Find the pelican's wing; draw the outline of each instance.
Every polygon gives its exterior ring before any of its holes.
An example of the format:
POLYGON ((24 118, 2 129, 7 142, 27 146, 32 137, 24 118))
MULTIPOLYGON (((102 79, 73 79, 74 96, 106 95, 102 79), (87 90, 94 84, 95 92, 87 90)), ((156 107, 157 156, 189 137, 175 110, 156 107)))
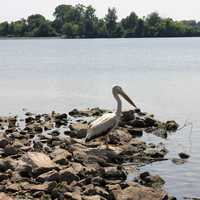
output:
POLYGON ((105 114, 95 120, 90 124, 89 128, 91 128, 99 125, 105 123, 110 120, 112 120, 115 116, 115 114, 113 113, 108 113, 106 114, 105 114))
POLYGON ((89 127, 88 132, 86 137, 86 141, 88 141, 95 138, 99 137, 105 134, 114 128, 117 123, 117 118, 115 114, 116 113, 107 113, 109 114, 105 114, 91 123, 89 127))

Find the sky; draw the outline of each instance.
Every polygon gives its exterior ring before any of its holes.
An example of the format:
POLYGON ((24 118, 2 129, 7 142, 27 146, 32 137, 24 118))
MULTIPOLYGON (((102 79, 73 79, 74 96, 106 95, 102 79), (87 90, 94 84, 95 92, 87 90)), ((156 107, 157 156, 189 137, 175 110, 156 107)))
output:
POLYGON ((27 18, 29 15, 38 13, 44 15, 48 19, 53 19, 53 14, 55 7, 61 4, 69 4, 74 5, 80 3, 86 5, 92 5, 96 9, 96 13, 98 17, 104 17, 107 11, 108 7, 115 7, 117 10, 119 20, 120 19, 128 15, 131 11, 135 11, 139 16, 145 16, 150 13, 154 11, 159 12, 162 17, 170 17, 177 20, 188 19, 194 19, 200 21, 200 0, 0 0, 1 4, 0 5, 0 21, 12 21, 17 20, 23 18, 27 18))

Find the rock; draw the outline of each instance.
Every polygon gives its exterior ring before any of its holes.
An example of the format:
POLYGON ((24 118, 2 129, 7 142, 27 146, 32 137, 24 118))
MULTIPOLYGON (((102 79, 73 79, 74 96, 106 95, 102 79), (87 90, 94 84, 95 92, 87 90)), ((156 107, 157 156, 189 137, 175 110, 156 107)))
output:
POLYGON ((90 196, 83 196, 83 200, 104 200, 104 198, 103 198, 98 195, 92 195, 90 196))
POLYGON ((67 114, 65 113, 61 114, 57 114, 55 115, 55 119, 64 120, 62 119, 67 119, 67 114))
POLYGON ((35 124, 34 129, 35 132, 38 133, 42 133, 43 131, 43 127, 41 125, 35 124))
MULTIPOLYGON (((14 143, 13 141, 13 145, 16 149, 20 149, 20 150, 24 147, 25 147, 24 145, 26 144, 27 140, 25 139, 15 139, 14 143)), ((28 147, 26 147, 26 148, 27 148, 28 147)))
POLYGON ((15 161, 15 166, 16 164, 15 171, 19 174, 21 175, 19 176, 26 177, 31 177, 32 175, 32 167, 25 162, 21 160, 17 160, 19 161, 15 161))
POLYGON ((140 128, 131 128, 133 127, 129 128, 131 127, 126 127, 128 131, 132 136, 132 137, 136 138, 134 137, 142 137, 143 135, 143 127, 142 129, 140 128))
POLYGON ((38 198, 44 195, 45 194, 44 191, 37 191, 32 194, 32 195, 34 198, 38 198))
POLYGON ((75 109, 73 109, 73 110, 69 112, 69 116, 70 115, 74 117, 83 117, 96 116, 100 116, 105 113, 110 111, 98 108, 93 108, 91 109, 90 109, 82 111, 75 109))
POLYGON ((64 165, 68 164, 68 160, 70 160, 72 156, 72 154, 67 151, 67 150, 59 148, 55 149, 51 154, 51 158, 52 157, 54 162, 59 164, 64 165))
POLYGON ((25 123, 28 124, 32 123, 36 120, 32 117, 28 117, 26 118, 25 119, 25 123))
POLYGON ((70 115, 74 117, 80 117, 85 116, 89 116, 89 114, 78 110, 77 109, 73 109, 73 110, 69 112, 69 116, 70 115))
POLYGON ((165 125, 167 131, 171 131, 174 132, 178 129, 179 125, 174 121, 167 121, 165 125))
POLYGON ((9 169, 14 169, 10 161, 11 160, 5 159, 0 159, 0 172, 4 172, 8 170, 9 169))
POLYGON ((8 196, 7 195, 7 194, 1 192, 0 195, 0 200, 14 200, 14 199, 8 196))
POLYGON ((143 152, 147 155, 145 156, 148 156, 152 158, 162 158, 167 154, 165 153, 167 152, 156 149, 152 148, 154 149, 150 148, 148 149, 147 149, 143 152))
POLYGON ((49 122, 45 122, 44 127, 44 129, 45 131, 53 129, 54 126, 53 123, 52 123, 48 121, 49 122))
POLYGON ((68 124, 67 115, 67 114, 63 113, 65 114, 55 114, 55 115, 54 118, 55 116, 54 122, 55 120, 56 127, 59 127, 63 125, 67 125, 68 124))
POLYGON ((146 148, 146 146, 145 142, 142 141, 137 139, 132 139, 129 144, 124 146, 123 149, 123 150, 120 154, 121 158, 122 156, 124 160, 129 161, 129 160, 132 156, 136 157, 135 156, 142 158, 143 152, 146 148))
POLYGON ((136 120, 129 121, 127 124, 135 128, 145 128, 146 126, 145 121, 141 119, 134 119, 136 120))
POLYGON ((60 171, 59 173, 60 175, 60 179, 61 181, 65 181, 69 184, 73 182, 74 181, 79 181, 79 178, 74 171, 75 170, 71 167, 60 171))
POLYGON ((165 181, 158 175, 153 176, 149 174, 151 173, 148 172, 144 172, 140 174, 140 182, 141 184, 146 186, 148 187, 152 187, 156 189, 161 188, 162 188, 165 183, 165 181))
POLYGON ((145 132, 150 133, 162 138, 166 139, 168 137, 168 133, 166 129, 162 128, 158 128, 154 129, 156 128, 152 129, 151 128, 149 129, 145 129, 145 132))
POLYGON ((129 110, 131 111, 126 111, 122 112, 121 121, 127 123, 127 122, 135 119, 135 111, 133 110, 129 110))
POLYGON ((12 117, 8 118, 8 127, 11 128, 16 127, 17 117, 12 117))
POLYGON ((51 170, 53 171, 50 171, 40 175, 40 176, 37 177, 37 181, 42 182, 40 183, 51 181, 59 181, 60 180, 60 176, 58 172, 55 170, 51 170))
POLYGON ((116 167, 108 167, 104 168, 104 174, 103 172, 102 176, 104 179, 117 180, 126 180, 127 176, 127 175, 124 170, 119 167, 118 168, 116 167))
POLYGON ((132 139, 130 143, 129 144, 138 148, 143 149, 147 146, 146 145, 144 141, 137 139, 132 139))
POLYGON ((70 168, 72 168, 75 174, 79 176, 81 175, 82 176, 86 175, 87 172, 91 172, 92 173, 93 168, 89 167, 91 166, 86 167, 79 163, 73 162, 72 164, 71 162, 70 168))
POLYGON ((187 163, 186 162, 186 160, 184 159, 174 158, 171 160, 174 164, 179 165, 187 163))
POLYGON ((23 157, 25 158, 23 158, 26 163, 32 167, 32 169, 33 173, 37 174, 41 174, 41 173, 49 171, 55 168, 56 168, 56 166, 54 162, 45 154, 43 153, 33 152, 29 152, 23 157))
POLYGON ((87 196, 93 195, 97 195, 102 196, 107 199, 108 199, 109 194, 104 188, 96 186, 95 187, 91 184, 89 185, 87 185, 87 187, 85 191, 84 190, 84 195, 89 195, 87 196))
POLYGON ((4 133, 1 133, 0 136, 0 148, 5 148, 9 143, 9 139, 4 136, 4 133))
POLYGON ((100 116, 104 114, 105 113, 111 112, 109 110, 101 109, 97 107, 98 108, 93 108, 89 110, 91 116, 100 116))
POLYGON ((112 150, 102 149, 92 149, 86 152, 87 154, 88 159, 84 161, 91 164, 92 163, 97 163, 101 166, 107 167, 105 166, 110 166, 111 163, 120 164, 122 163, 123 159, 121 156, 112 150))
POLYGON ((38 191, 48 191, 49 187, 49 184, 46 183, 34 185, 35 184, 31 184, 27 182, 23 183, 21 183, 22 190, 23 188, 24 190, 33 192, 38 191))
POLYGON ((115 130, 115 131, 108 134, 109 140, 109 144, 114 144, 116 145, 128 143, 132 138, 132 137, 125 129, 123 130, 115 130))
POLYGON ((14 193, 15 192, 19 191, 20 190, 20 186, 16 183, 12 183, 8 182, 6 185, 6 191, 14 193))
POLYGON ((92 177, 91 183, 95 186, 103 186, 103 188, 106 184, 106 182, 102 177, 98 176, 93 178, 92 177))
POLYGON ((48 135, 55 136, 59 136, 60 134, 61 133, 57 130, 53 130, 55 131, 48 132, 48 135))
POLYGON ((9 128, 5 130, 5 133, 8 134, 12 133, 17 131, 15 127, 11 127, 13 128, 9 128))
POLYGON ((10 174, 3 172, 5 173, 0 173, 0 182, 3 182, 1 181, 6 180, 10 178, 10 174))
POLYGON ((122 190, 123 189, 116 189, 112 191, 113 195, 115 199, 116 200, 148 200, 162 200, 167 197, 166 193, 162 191, 157 191, 149 187, 140 186, 139 184, 133 183, 127 187, 126 188, 122 190))
POLYGON ((40 120, 42 116, 39 114, 35 116, 36 121, 40 121, 40 120))
POLYGON ((151 127, 156 126, 157 122, 155 119, 149 116, 146 116, 144 119, 145 126, 147 127, 151 127))
POLYGON ((86 137, 87 133, 88 126, 87 124, 79 123, 73 123, 75 124, 70 124, 70 126, 69 126, 72 131, 66 133, 69 135, 74 138, 76 138, 81 139, 86 137))
POLYGON ((25 115, 28 116, 33 116, 33 113, 30 112, 26 112, 25 115))
POLYGON ((181 152, 180 154, 179 152, 179 157, 182 159, 187 159, 191 156, 185 153, 181 152))
POLYGON ((4 148, 4 154, 7 156, 15 155, 18 154, 19 150, 16 146, 8 145, 4 148))
POLYGON ((81 194, 78 192, 66 192, 65 191, 64 196, 66 199, 75 200, 82 200, 81 194))

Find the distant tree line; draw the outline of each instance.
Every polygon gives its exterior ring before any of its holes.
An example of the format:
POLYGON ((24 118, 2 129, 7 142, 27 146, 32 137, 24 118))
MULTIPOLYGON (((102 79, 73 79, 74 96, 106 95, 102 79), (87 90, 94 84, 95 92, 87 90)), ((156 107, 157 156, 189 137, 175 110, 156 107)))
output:
POLYGON ((193 20, 176 21, 170 18, 164 18, 160 17, 158 13, 154 12, 145 17, 139 17, 135 12, 131 12, 130 15, 118 22, 117 12, 115 8, 109 8, 107 13, 104 18, 98 18, 95 13, 95 9, 91 6, 86 6, 79 4, 74 6, 70 5, 60 5, 55 8, 54 17, 56 18, 52 21, 47 20, 44 16, 39 14, 31 15, 27 19, 23 19, 9 23, 7 22, 0 22, 0 37, 55 37, 78 38, 118 38, 125 37, 123 38, 146 37, 187 37, 200 36, 200 22, 193 20))

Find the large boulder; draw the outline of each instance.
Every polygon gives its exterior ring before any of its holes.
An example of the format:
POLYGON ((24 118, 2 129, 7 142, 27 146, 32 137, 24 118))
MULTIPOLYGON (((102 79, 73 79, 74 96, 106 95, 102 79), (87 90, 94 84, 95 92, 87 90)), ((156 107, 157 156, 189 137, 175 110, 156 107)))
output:
POLYGON ((122 189, 119 187, 113 190, 112 191, 113 195, 115 199, 116 200, 162 200, 167 196, 166 192, 160 191, 156 191, 155 189, 148 187, 142 186, 136 183, 131 183, 133 184, 129 184, 125 189, 122 189))
POLYGON ((132 138, 131 134, 125 129, 121 129, 119 130, 120 129, 116 130, 110 133, 109 133, 108 137, 109 135, 109 144, 116 144, 114 145, 124 144, 128 143, 132 138))
POLYGON ((23 158, 24 162, 32 168, 33 175, 34 174, 38 175, 40 174, 51 170, 57 167, 56 166, 56 165, 46 154, 37 152, 28 152, 23 158))
POLYGON ((15 200, 6 194, 1 192, 0 195, 0 200, 15 200))

